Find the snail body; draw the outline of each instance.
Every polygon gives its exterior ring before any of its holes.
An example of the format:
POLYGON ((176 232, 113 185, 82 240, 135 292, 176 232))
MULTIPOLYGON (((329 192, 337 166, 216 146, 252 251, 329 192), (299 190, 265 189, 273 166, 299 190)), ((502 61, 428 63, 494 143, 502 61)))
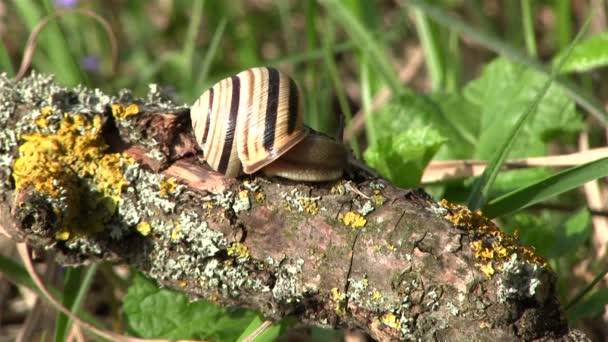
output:
POLYGON ((190 109, 191 119, 196 140, 203 151, 206 161, 211 168, 229 177, 235 177, 241 174, 251 174, 261 170, 267 174, 300 181, 326 181, 340 178, 347 163, 348 152, 343 144, 304 125, 301 93, 295 82, 287 75, 273 68, 260 67, 248 69, 234 76, 222 80, 203 93, 190 109))

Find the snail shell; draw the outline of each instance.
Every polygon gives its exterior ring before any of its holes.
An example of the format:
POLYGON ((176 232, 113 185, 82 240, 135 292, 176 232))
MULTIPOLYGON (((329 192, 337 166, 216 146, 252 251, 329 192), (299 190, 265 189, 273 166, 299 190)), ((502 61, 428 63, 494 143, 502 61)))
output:
POLYGON ((203 93, 190 110, 195 138, 202 149, 208 164, 215 170, 230 177, 235 177, 242 173, 251 174, 271 164, 275 164, 267 168, 268 173, 299 180, 319 181, 340 178, 346 159, 346 150, 342 144, 305 126, 303 122, 303 105, 300 91, 295 82, 287 75, 273 68, 261 67, 246 70, 236 75, 222 80, 203 93), (324 165, 328 157, 333 159, 329 162, 329 169, 324 165), (305 143, 287 154, 295 145, 305 143), (282 162, 276 161, 283 156, 287 157, 282 162), (333 164, 340 164, 337 168, 333 164))

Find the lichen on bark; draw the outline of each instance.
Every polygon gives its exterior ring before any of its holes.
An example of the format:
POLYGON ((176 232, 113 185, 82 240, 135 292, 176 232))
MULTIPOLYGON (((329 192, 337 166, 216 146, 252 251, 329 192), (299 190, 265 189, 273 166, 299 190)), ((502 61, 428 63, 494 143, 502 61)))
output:
POLYGON ((190 131, 187 107, 167 98, 153 86, 146 98, 137 98, 126 90, 113 97, 82 87, 69 89, 56 85, 51 78, 35 74, 19 82, 0 75, 0 219, 0 223, 15 239, 28 241, 32 246, 52 251, 60 262, 67 265, 80 264, 102 259, 129 264, 160 283, 196 298, 209 299, 219 304, 252 308, 275 320, 291 314, 304 323, 330 327, 345 327, 363 329, 379 340, 423 339, 460 340, 566 339, 570 333, 555 295, 555 275, 541 258, 479 214, 446 202, 438 202, 419 190, 398 189, 388 181, 353 172, 353 178, 320 184, 309 184, 259 176, 228 179, 206 169, 190 131))

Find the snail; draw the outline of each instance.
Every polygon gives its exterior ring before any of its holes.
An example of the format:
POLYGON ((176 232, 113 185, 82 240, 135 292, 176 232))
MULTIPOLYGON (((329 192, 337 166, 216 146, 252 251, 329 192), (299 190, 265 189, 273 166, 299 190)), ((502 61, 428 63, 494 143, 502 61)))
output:
POLYGON ((234 76, 223 79, 202 94, 190 109, 191 118, 195 139, 203 151, 206 162, 213 169, 229 177, 235 177, 244 173, 251 174, 261 170, 265 174, 300 181, 318 182, 334 180, 341 177, 348 163, 348 151, 343 144, 304 125, 303 118, 303 107, 301 92, 293 79, 276 69, 267 67, 258 67, 245 70, 234 76))

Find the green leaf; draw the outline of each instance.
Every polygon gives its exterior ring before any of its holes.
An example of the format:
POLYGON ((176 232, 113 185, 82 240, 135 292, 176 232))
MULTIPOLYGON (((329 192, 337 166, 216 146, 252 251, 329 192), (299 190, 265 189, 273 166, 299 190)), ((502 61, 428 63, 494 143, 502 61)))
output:
MULTIPOLYGON (((535 59, 528 57, 519 50, 505 43, 495 36, 487 31, 479 30, 450 14, 438 6, 433 5, 431 1, 419 0, 410 0, 406 1, 399 1, 400 6, 414 7, 418 8, 441 25, 448 28, 453 33, 457 33, 470 39, 508 59, 525 65, 546 75, 550 74, 547 68, 542 65, 535 59)), ((571 98, 602 123, 606 124, 608 116, 601 102, 593 98, 573 83, 566 80, 557 80, 556 82, 567 94, 571 98)))
MULTIPOLYGON (((602 32, 582 42, 574 48, 568 59, 564 63, 560 71, 562 74, 574 72, 585 72, 608 65, 608 32, 602 32)), ((553 64, 557 65, 564 59, 565 51, 554 58, 553 64)))
POLYGON ((506 218, 506 230, 510 232, 517 230, 521 241, 524 245, 529 245, 534 246, 537 252, 542 255, 549 258, 558 258, 571 255, 589 238, 591 216, 588 209, 584 208, 574 213, 558 213, 548 210, 543 210, 537 213, 522 212, 512 216, 512 218, 506 218))
MULTIPOLYGON (((463 96, 456 93, 445 93, 441 92, 432 94, 430 98, 436 102, 443 113, 441 116, 436 115, 437 119, 427 122, 435 127, 448 139, 449 143, 443 145, 435 159, 445 160, 448 159, 470 159, 474 154, 476 147, 476 143, 480 130, 480 121, 481 110, 479 106, 473 103, 463 96)), ((423 111, 417 111, 418 114, 423 111)), ((416 116, 416 113, 411 114, 416 116)))
POLYGON ((592 317, 597 316, 604 312, 605 307, 608 303, 608 288, 601 288, 584 297, 581 301, 577 302, 567 313, 569 320, 573 322, 581 319, 587 317, 592 317))
MULTIPOLYGON (((186 296, 171 290, 158 288, 155 283, 139 274, 137 274, 124 299, 123 308, 129 330, 136 335, 146 338, 193 339, 212 339, 218 341, 234 341, 241 337, 244 331, 252 326, 264 320, 258 314, 250 310, 238 309, 225 309, 205 301, 190 302, 186 296)), ((277 334, 272 339, 278 336, 277 329, 272 328, 268 335, 277 334)))
POLYGON ((482 210, 487 217, 492 218, 513 212, 553 197, 578 187, 590 181, 603 177, 608 176, 608 157, 589 163, 567 169, 533 184, 504 195, 489 202, 482 210))
MULTIPOLYGON (((475 182, 468 201, 469 207, 474 210, 478 209, 486 203, 488 199, 488 194, 496 179, 501 169, 502 165, 511 151, 519 135, 525 127, 525 123, 535 114, 550 88, 552 82, 556 75, 556 70, 551 75, 542 82, 542 86, 538 92, 532 87, 522 87, 500 94, 501 98, 508 100, 499 102, 497 113, 501 114, 503 120, 497 120, 493 122, 487 121, 481 126, 485 128, 480 139, 480 145, 485 147, 483 137, 486 136, 486 140, 499 142, 499 146, 491 151, 492 155, 483 173, 475 182), (509 109, 514 108, 510 104, 513 96, 517 96, 522 93, 526 93, 527 88, 532 88, 534 93, 532 101, 528 103, 519 103, 514 116, 509 115, 509 109), (497 121, 507 122, 512 121, 511 127, 504 129, 498 126, 497 121), (522 110, 518 108, 526 108, 522 114, 516 114, 522 110)), ((589 21, 587 21, 583 28, 569 48, 569 53, 586 28, 589 21)), ((514 70, 518 76, 525 71, 514 70)), ((481 89, 477 89, 478 94, 481 89)), ((497 81, 505 81, 501 79, 497 81)))
MULTIPOLYGON (((488 159, 495 155, 497 150, 514 128, 524 108, 528 108, 539 95, 539 91, 548 81, 549 77, 523 65, 512 63, 502 58, 498 58, 484 68, 482 76, 468 84, 463 91, 466 99, 481 109, 481 123, 479 139, 476 144, 477 148, 474 157, 481 159, 488 159)), ((562 89, 555 85, 551 85, 548 89, 546 95, 540 99, 536 110, 531 113, 531 117, 523 126, 520 134, 513 147, 510 155, 516 157, 523 157, 545 154, 544 143, 550 140, 560 133, 580 130, 583 126, 582 120, 575 110, 574 102, 568 98, 562 89)))
POLYGON ((399 186, 404 187, 415 187, 419 182, 425 167, 439 148, 446 140, 435 130, 428 126, 411 128, 404 132, 395 135, 389 134, 378 137, 377 141, 371 144, 365 152, 364 157, 368 164, 375 168, 381 173, 386 176, 399 186))
POLYGON ((556 241, 550 252, 546 254, 549 257, 560 257, 572 253, 584 243, 588 239, 591 226, 591 214, 587 208, 583 208, 567 220, 560 228, 556 235, 556 241))

